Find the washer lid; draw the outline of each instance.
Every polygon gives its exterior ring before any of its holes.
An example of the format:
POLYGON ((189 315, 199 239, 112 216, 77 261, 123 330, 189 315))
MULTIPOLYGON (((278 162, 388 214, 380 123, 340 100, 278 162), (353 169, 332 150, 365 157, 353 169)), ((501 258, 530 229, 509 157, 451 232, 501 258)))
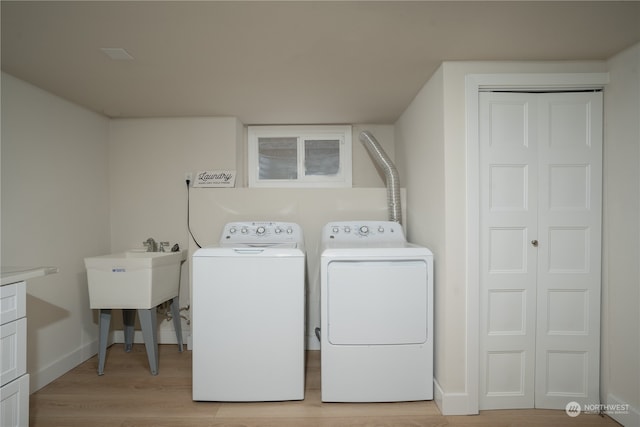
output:
POLYGON ((251 249, 278 248, 297 248, 299 243, 295 242, 238 242, 226 241, 224 242, 220 242, 220 247, 231 248, 236 248, 240 249, 245 248, 251 249))

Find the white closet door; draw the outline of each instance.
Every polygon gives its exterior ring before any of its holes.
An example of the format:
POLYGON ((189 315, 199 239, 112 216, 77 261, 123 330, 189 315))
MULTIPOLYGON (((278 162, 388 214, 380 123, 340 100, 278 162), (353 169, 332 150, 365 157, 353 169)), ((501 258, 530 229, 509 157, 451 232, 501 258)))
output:
POLYGON ((521 93, 481 93, 480 97, 481 247, 481 348, 480 409, 545 407, 562 409, 570 401, 594 403, 598 401, 601 184, 601 93, 567 93, 545 94, 521 93))
POLYGON ((536 383, 535 406, 541 408, 564 409, 571 400, 583 404, 599 403, 600 300, 601 288, 601 221, 602 185, 602 92, 545 94, 539 97, 540 130, 538 139, 539 155, 539 246, 537 291, 536 383))

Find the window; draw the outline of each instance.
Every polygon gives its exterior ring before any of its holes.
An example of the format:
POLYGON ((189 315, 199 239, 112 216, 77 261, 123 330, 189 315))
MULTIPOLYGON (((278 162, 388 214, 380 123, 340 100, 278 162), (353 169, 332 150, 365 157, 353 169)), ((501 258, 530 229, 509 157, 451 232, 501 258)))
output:
POLYGON ((249 187, 351 187, 352 180, 351 169, 351 126, 249 126, 248 134, 249 187))

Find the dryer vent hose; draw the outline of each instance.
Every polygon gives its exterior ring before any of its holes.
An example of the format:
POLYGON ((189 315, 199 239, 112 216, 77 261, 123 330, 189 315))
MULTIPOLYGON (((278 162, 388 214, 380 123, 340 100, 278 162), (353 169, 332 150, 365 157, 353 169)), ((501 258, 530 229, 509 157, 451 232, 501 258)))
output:
POLYGON ((373 159, 383 170, 385 175, 387 191, 387 199, 389 214, 389 220, 402 224, 402 216, 400 190, 399 177, 396 167, 375 138, 370 132, 365 130, 361 132, 359 138, 373 159))

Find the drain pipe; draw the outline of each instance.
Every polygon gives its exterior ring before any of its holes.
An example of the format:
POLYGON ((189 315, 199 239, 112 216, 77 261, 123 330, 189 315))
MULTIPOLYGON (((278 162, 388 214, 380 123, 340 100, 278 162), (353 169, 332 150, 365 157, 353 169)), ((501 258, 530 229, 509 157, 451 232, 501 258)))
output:
POLYGON ((369 153, 379 166, 383 169, 385 176, 387 191, 387 200, 389 212, 389 220, 402 224, 402 216, 400 190, 399 177, 396 167, 375 138, 370 132, 365 130, 360 133, 359 138, 369 153))

